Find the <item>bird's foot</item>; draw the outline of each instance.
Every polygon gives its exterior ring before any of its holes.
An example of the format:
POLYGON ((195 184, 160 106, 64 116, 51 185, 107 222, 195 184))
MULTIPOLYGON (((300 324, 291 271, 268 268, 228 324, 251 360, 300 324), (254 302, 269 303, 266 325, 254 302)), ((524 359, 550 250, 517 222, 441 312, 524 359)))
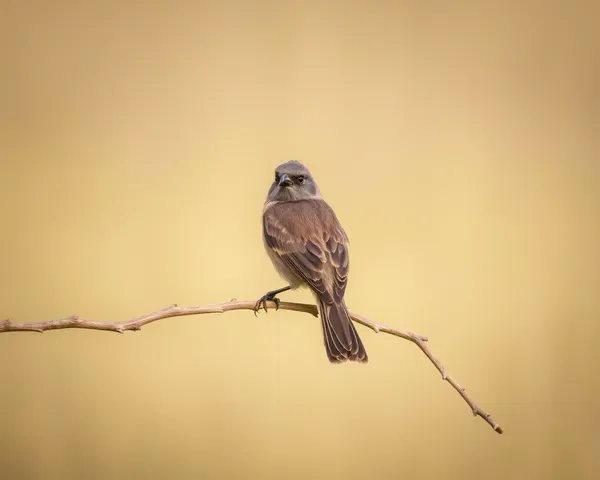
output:
POLYGON ((261 307, 268 313, 267 302, 272 300, 276 306, 276 310, 278 310, 280 305, 280 300, 275 296, 280 292, 272 291, 262 296, 256 303, 254 309, 254 313, 256 317, 258 312, 261 307))

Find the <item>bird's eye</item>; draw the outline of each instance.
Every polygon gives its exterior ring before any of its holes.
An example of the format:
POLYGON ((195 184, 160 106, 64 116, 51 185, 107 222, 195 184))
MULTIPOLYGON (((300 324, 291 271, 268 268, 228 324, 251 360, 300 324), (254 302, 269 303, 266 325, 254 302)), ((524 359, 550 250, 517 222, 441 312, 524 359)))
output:
POLYGON ((275 182, 279 182, 280 177, 279 174, 276 173, 275 176, 275 182))
POLYGON ((302 175, 301 175, 297 177, 297 183, 299 184, 303 184, 305 181, 305 177, 302 175))

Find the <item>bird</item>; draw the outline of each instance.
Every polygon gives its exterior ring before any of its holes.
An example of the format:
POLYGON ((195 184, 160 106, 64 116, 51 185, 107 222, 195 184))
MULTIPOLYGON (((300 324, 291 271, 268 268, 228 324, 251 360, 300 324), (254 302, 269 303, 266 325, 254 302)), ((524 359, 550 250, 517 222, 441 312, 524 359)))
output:
POLYGON ((344 298, 348 277, 349 267, 348 238, 332 208, 326 203, 314 178, 306 166, 296 160, 290 160, 276 167, 273 183, 270 187, 262 211, 263 240, 266 251, 275 268, 288 285, 268 292, 257 301, 254 308, 255 315, 262 306, 267 312, 267 301, 272 300, 279 309, 278 293, 307 286, 314 295, 322 323, 323 339, 328 359, 332 363, 354 362, 367 363, 368 357, 362 342, 351 320, 344 298))

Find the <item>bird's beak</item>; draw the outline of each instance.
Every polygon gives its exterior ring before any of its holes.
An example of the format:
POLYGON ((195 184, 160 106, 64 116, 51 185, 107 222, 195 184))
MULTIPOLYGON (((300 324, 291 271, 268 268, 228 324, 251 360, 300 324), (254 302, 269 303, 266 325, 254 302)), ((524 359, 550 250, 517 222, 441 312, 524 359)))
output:
POLYGON ((278 185, 281 187, 288 187, 292 185, 293 183, 289 176, 287 174, 283 174, 280 178, 279 183, 278 185))

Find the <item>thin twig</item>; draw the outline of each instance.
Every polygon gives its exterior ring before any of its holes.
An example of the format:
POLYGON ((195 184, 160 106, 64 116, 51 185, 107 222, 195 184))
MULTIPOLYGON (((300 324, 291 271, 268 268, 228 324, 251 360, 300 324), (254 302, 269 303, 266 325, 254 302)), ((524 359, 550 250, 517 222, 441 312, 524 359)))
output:
MULTIPOLYGON (((121 333, 130 330, 135 331, 140 330, 142 326, 162 319, 181 316, 214 313, 222 313, 234 310, 254 310, 256 301, 244 301, 233 299, 229 302, 205 306, 194 306, 184 307, 174 304, 164 309, 128 320, 113 322, 103 322, 86 320, 77 316, 73 316, 50 321, 27 323, 14 323, 7 319, 0 322, 0 333, 26 331, 41 333, 48 330, 74 328, 111 331, 121 333)), ((350 312, 351 318, 356 322, 368 327, 377 333, 382 332, 405 339, 417 345, 442 375, 442 379, 448 382, 461 396, 470 407, 474 416, 480 416, 499 434, 503 433, 502 428, 468 396, 466 392, 451 376, 447 374, 443 365, 432 353, 427 344, 428 338, 414 333, 373 322, 365 317, 350 312)), ((315 305, 287 302, 280 302, 279 309, 309 313, 316 317, 319 314, 315 305)), ((269 301, 266 306, 275 309, 275 302, 269 301)))

